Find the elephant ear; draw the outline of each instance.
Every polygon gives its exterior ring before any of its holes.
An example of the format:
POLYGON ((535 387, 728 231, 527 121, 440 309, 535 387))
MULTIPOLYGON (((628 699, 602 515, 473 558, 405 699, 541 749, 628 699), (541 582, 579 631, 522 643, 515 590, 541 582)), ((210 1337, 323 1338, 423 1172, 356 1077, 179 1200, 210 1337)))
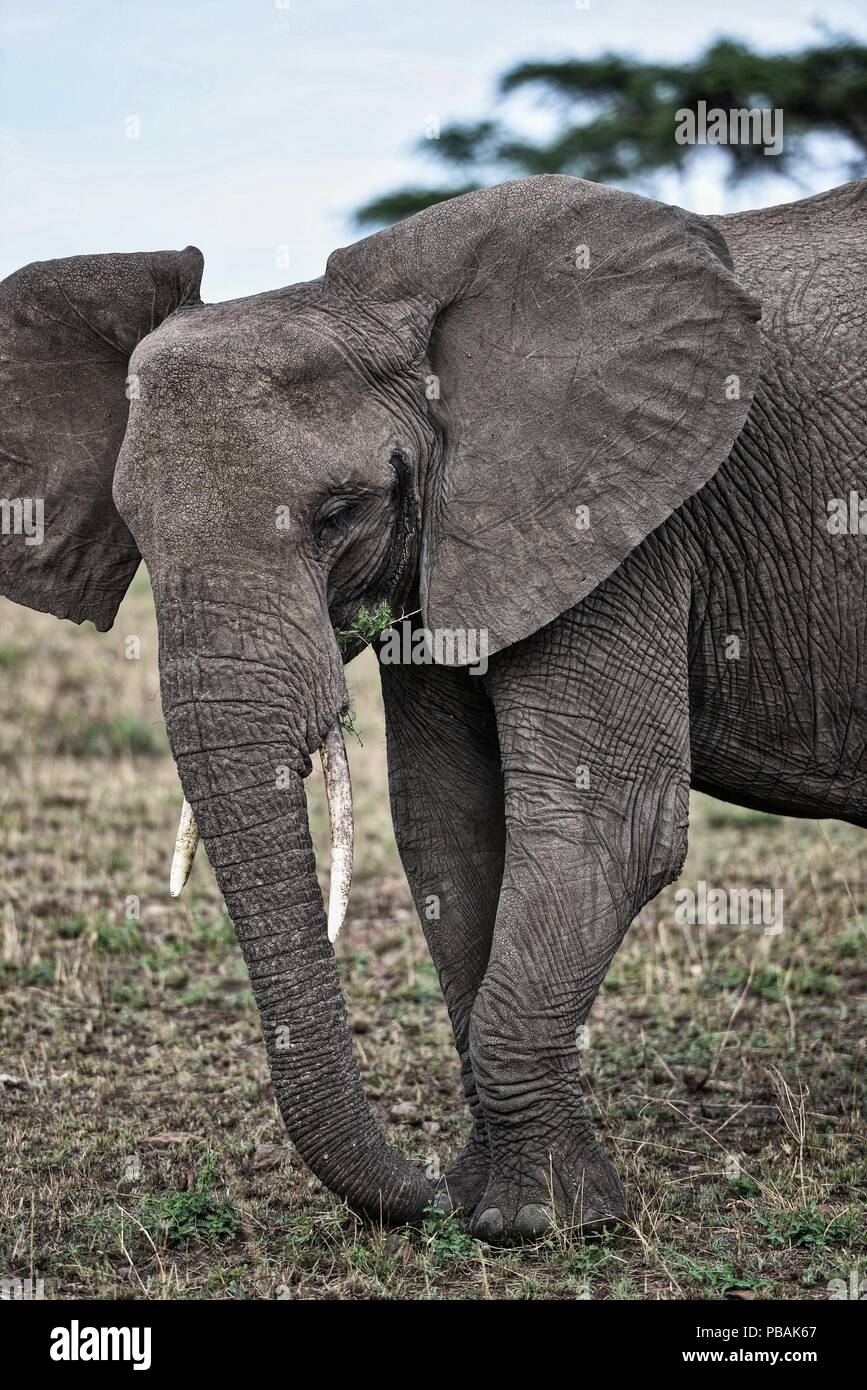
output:
POLYGON ((760 308, 737 282, 723 237, 709 223, 678 208, 567 176, 543 176, 476 192, 433 207, 330 258, 327 278, 345 295, 349 284, 357 301, 372 300, 376 320, 383 323, 392 304, 392 332, 406 339, 426 321, 428 367, 435 380, 433 410, 442 429, 443 457, 430 471, 426 486, 421 596, 426 625, 433 629, 487 629, 490 653, 516 642, 579 602, 679 505, 705 484, 729 452, 747 417, 758 369, 760 308))
POLYGON ((29 264, 0 284, 0 594, 26 606, 80 622, 87 619, 107 631, 138 564, 139 550, 111 500, 114 469, 126 427, 128 408, 127 364, 136 344, 182 303, 197 301, 203 266, 201 253, 192 247, 180 252, 83 256, 29 264))

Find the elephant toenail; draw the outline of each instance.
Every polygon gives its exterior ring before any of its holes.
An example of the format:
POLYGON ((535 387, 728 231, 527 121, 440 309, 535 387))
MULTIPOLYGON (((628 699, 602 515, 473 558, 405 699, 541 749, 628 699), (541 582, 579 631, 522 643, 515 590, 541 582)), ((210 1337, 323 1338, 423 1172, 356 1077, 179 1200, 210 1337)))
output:
POLYGON ((551 1212, 540 1204, 532 1203, 521 1208, 516 1217, 515 1228, 518 1235, 522 1240, 535 1240, 547 1233, 551 1228, 553 1223, 551 1212))
POLYGON ((502 1236, 505 1224, 502 1212, 496 1208, 488 1208, 473 1223, 472 1233, 481 1240, 490 1241, 496 1241, 502 1236))

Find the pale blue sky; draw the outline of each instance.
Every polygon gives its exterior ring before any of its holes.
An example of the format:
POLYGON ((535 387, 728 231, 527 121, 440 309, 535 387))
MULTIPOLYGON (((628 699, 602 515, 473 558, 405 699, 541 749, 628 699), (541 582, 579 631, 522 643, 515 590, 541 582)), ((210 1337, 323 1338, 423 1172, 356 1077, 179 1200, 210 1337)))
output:
MULTIPOLYGON (((496 76, 516 60, 623 49, 650 56, 684 59, 720 33, 744 38, 765 49, 786 49, 818 38, 818 25, 867 38, 864 0, 729 0, 720 8, 682 0, 594 0, 583 10, 572 0, 287 0, 173 0, 0 1, 0 190, 0 276, 33 259, 92 252, 200 245, 206 257, 205 299, 228 298, 319 275, 330 250, 361 235, 350 219, 356 205, 405 181, 436 183, 448 175, 412 151, 430 119, 474 118, 490 113, 496 76), (140 121, 140 139, 126 139, 127 119, 140 121)), ((720 211, 735 204, 711 153, 684 186, 670 181, 662 195, 701 211, 720 211)), ((739 206, 802 196, 804 189, 771 180, 736 195, 739 206)), ((530 125, 545 118, 524 101, 509 114, 530 125)), ((843 176, 831 164, 805 191, 832 185, 843 176)))

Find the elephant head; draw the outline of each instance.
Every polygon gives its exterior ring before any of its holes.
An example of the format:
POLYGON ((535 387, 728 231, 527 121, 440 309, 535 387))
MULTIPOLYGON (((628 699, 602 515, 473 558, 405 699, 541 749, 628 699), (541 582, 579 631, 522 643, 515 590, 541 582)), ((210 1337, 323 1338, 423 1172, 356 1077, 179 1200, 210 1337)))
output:
MULTIPOLYGON (((427 1183, 381 1136, 360 1088, 308 832, 302 782, 315 749, 326 746, 338 866, 347 859, 351 820, 338 719, 347 699, 335 631, 382 599, 396 612, 419 606, 427 629, 485 632, 489 654, 523 638, 580 601, 716 470, 745 422, 756 374, 758 308, 734 279, 725 241, 708 223, 678 209, 572 178, 541 177, 468 194, 332 254, 321 280, 227 303, 202 304, 198 252, 83 257, 28 266, 0 286, 3 490, 11 498, 44 501, 44 542, 33 546, 11 526, 0 538, 0 591, 23 604, 107 629, 141 556, 150 570, 159 622, 161 690, 167 729, 188 806, 174 888, 178 889, 198 827, 237 930, 260 1009, 275 1091, 291 1137, 316 1174, 356 1206, 392 1220, 416 1216, 429 1198, 427 1183)), ((331 936, 341 913, 349 872, 341 868, 331 936)))

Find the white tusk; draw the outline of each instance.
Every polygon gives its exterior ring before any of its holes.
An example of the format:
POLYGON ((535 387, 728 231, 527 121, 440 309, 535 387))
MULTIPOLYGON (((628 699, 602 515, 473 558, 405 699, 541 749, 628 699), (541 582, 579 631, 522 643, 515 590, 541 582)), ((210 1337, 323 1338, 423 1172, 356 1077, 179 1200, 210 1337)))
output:
POLYGON ((179 896, 189 877, 199 841, 199 833, 192 808, 185 799, 182 807, 170 874, 170 893, 175 898, 179 896))
POLYGON ((351 785, 348 761, 342 729, 338 718, 328 731, 320 749, 329 812, 331 839, 331 867, 328 912, 328 940, 335 942, 343 924, 350 896, 353 856, 353 814, 351 785))

